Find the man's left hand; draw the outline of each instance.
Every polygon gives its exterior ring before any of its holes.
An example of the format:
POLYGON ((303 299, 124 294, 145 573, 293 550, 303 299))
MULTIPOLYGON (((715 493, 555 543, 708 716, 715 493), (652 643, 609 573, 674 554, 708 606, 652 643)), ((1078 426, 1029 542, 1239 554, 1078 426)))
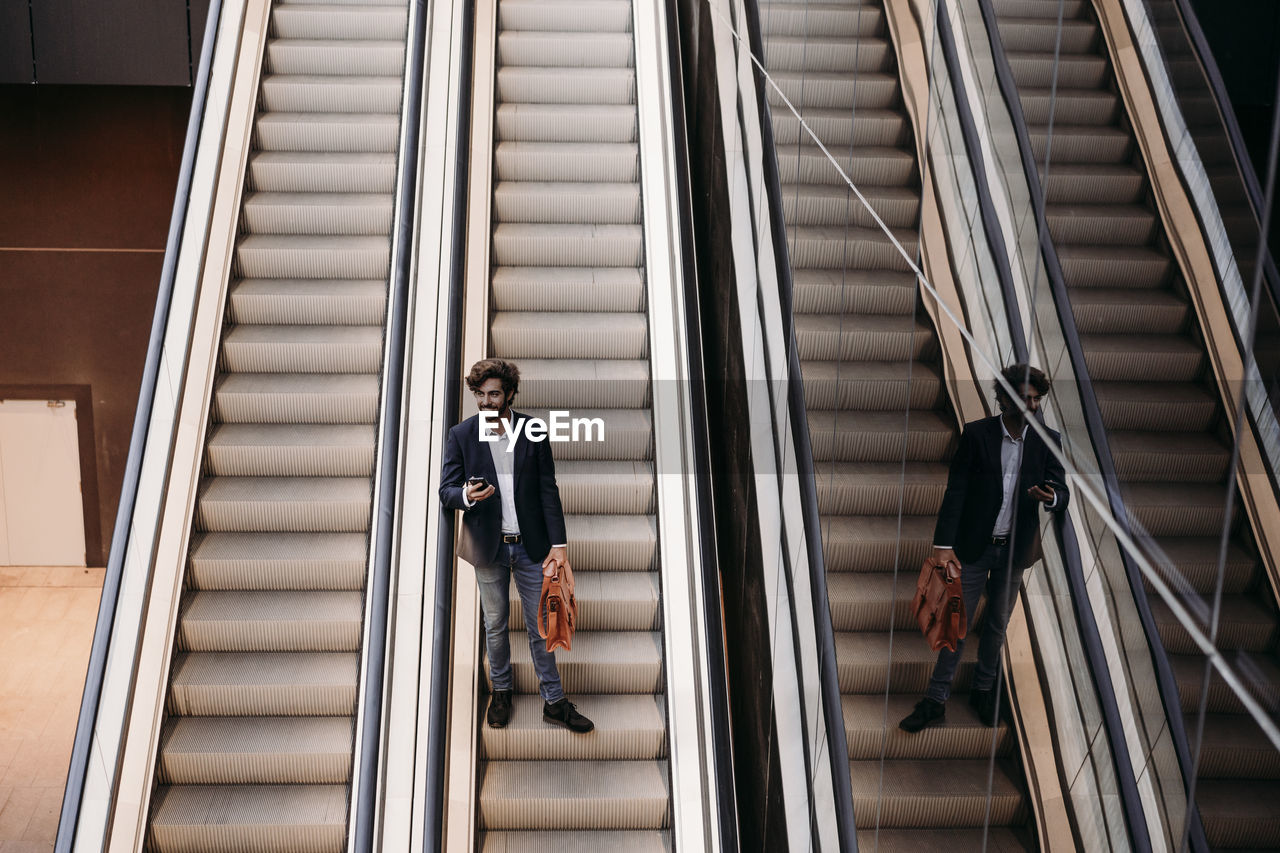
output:
POLYGON ((1054 490, 1050 487, 1035 485, 1028 490, 1028 494, 1034 499, 1046 503, 1050 503, 1054 501, 1056 497, 1054 490))
POLYGON ((569 594, 573 594, 574 584, 573 573, 567 555, 567 547, 552 547, 543 563, 543 574, 547 577, 553 577, 558 570, 562 573, 564 586, 569 594))

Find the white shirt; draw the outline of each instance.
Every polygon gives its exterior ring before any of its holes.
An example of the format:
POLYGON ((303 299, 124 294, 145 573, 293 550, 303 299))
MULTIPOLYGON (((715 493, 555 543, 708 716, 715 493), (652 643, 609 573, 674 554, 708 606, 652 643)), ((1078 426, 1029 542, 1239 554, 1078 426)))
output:
POLYGON ((520 531, 514 498, 514 452, 508 452, 511 444, 510 433, 499 434, 496 430, 490 429, 487 434, 493 438, 487 442, 493 460, 498 481, 497 485, 501 506, 502 516, 501 529, 503 534, 519 534, 520 531))
POLYGON ((1028 427, 1025 422, 1018 437, 1014 438, 1009 432, 1003 418, 999 418, 1002 434, 1001 449, 1001 462, 1003 493, 1001 506, 991 535, 995 537, 1009 536, 1015 504, 1015 493, 1017 489, 1025 440, 1028 427))

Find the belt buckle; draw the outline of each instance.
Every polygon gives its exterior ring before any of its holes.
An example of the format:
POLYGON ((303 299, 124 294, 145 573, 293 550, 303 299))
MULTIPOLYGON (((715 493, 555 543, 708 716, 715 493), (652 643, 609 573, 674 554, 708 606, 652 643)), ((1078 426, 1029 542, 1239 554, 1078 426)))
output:
POLYGON ((991 536, 991 544, 994 545, 999 546, 1008 544, 1009 540, 1009 536, 991 536))
POLYGON ((503 534, 503 544, 520 544, 520 534, 503 534))

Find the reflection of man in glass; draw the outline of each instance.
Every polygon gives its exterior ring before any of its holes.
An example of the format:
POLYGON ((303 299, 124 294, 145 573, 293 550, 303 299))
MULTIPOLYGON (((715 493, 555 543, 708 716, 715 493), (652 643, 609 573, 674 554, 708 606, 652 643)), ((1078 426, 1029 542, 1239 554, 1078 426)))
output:
POLYGON ((513 578, 519 593, 535 672, 539 679, 544 721, 583 733, 595 728, 564 696, 555 659, 538 633, 537 618, 543 577, 560 571, 570 592, 573 588, 573 575, 568 559, 565 523, 549 441, 514 441, 501 422, 505 420, 514 427, 528 417, 509 408, 519 386, 519 370, 513 363, 494 358, 475 363, 466 379, 480 410, 499 414, 494 428, 483 441, 478 413, 449 430, 442 467, 440 497, 444 507, 464 511, 459 556, 475 566, 485 627, 492 697, 486 720, 494 728, 506 727, 512 714, 513 676, 508 632, 509 588, 513 578))
MULTIPOLYGON (((969 701, 984 724, 994 725, 997 707, 995 685, 1005 633, 1024 570, 1041 557, 1038 504, 1057 513, 1066 507, 1069 497, 1062 466, 1026 422, 1023 408, 1016 405, 997 381, 995 391, 1000 415, 966 424, 950 467, 948 482, 934 533, 934 558, 943 563, 953 561, 962 566, 962 593, 970 628, 985 588, 987 607, 969 701)), ((910 733, 945 720, 945 706, 964 644, 962 639, 954 652, 942 648, 924 698, 899 726, 910 733)), ((1041 370, 1021 364, 1005 368, 1001 373, 1011 387, 1019 390, 1027 412, 1035 414, 1051 383, 1041 370)), ((1061 441, 1057 433, 1049 431, 1057 444, 1061 441)))

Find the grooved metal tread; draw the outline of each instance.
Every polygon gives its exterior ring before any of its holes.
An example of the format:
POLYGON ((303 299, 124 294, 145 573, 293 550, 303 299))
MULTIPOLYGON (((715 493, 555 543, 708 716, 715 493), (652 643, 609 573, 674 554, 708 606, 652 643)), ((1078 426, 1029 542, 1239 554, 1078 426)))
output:
POLYGON ((566 760, 657 760, 666 758, 665 709, 658 695, 638 695, 583 694, 574 697, 573 701, 580 711, 596 723, 596 730, 588 737, 581 737, 542 720, 543 700, 537 695, 514 695, 512 718, 507 727, 496 729, 486 725, 481 728, 480 741, 486 760, 538 761, 547 755, 557 755, 566 760))

